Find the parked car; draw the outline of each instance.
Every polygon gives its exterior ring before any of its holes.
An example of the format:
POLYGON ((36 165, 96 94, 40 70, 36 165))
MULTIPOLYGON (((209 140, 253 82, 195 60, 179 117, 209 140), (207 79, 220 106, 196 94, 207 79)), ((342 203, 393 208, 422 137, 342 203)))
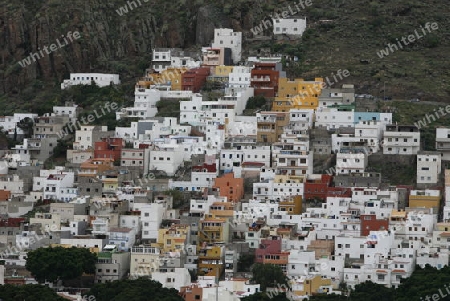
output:
POLYGON ((420 99, 416 98, 408 100, 408 102, 420 102, 420 99))

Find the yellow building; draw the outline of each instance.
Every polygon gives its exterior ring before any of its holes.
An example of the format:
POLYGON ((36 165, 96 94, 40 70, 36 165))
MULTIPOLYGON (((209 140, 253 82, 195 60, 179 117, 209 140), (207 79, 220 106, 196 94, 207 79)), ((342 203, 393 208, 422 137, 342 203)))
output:
POLYGON ((277 142, 283 133, 285 128, 289 123, 289 112, 275 112, 261 112, 256 114, 257 118, 257 142, 269 143, 273 143, 277 142))
POLYGON ((312 277, 303 277, 297 280, 291 280, 292 295, 294 296, 294 299, 296 299, 296 296, 310 296, 316 294, 320 292, 325 293, 332 289, 331 279, 324 279, 319 275, 312 277))
POLYGON ((279 78, 278 97, 281 98, 289 98, 298 95, 298 85, 300 82, 304 82, 305 81, 301 78, 296 79, 292 81, 291 82, 288 78, 282 77, 284 78, 279 78))
POLYGON ((421 191, 417 190, 415 191, 411 191, 411 195, 409 197, 409 207, 414 208, 433 208, 433 213, 438 213, 438 212, 440 205, 441 197, 439 191, 433 190, 427 190, 421 191))
POLYGON ((222 77, 228 77, 231 72, 232 74, 233 68, 235 66, 228 66, 223 65, 215 67, 215 76, 222 77))
POLYGON ((159 248, 141 245, 132 247, 131 253, 130 270, 130 278, 137 278, 143 276, 150 276, 152 272, 157 272, 161 263, 160 256, 160 252, 159 248))
POLYGON ((283 112, 289 112, 290 109, 317 109, 319 103, 318 99, 321 93, 324 82, 322 78, 317 78, 313 81, 305 81, 302 79, 297 79, 293 81, 290 81, 285 78, 280 78, 279 81, 278 95, 273 102, 272 107, 272 111, 283 112))
POLYGON ((171 90, 176 91, 181 91, 182 89, 182 74, 188 70, 187 68, 167 68, 167 69, 161 72, 162 76, 162 81, 163 79, 165 84, 166 83, 170 82, 171 84, 171 90))
POLYGON ((292 196, 279 202, 279 206, 281 212, 282 211, 288 212, 288 215, 300 215, 302 212, 302 196, 300 195, 295 195, 297 196, 292 196))
POLYGON ((190 225, 178 224, 173 224, 170 228, 166 229, 159 229, 157 245, 163 253, 170 252, 183 252, 185 245, 190 229, 190 225))
POLYGON ((223 218, 219 218, 209 215, 200 221, 198 235, 199 235, 199 239, 198 243, 201 248, 207 244, 212 244, 220 242, 228 243, 230 238, 229 229, 229 223, 227 219, 223 218))
POLYGON ((442 223, 437 223, 436 225, 437 231, 450 231, 450 223, 448 222, 440 222, 442 223))
POLYGON ((214 202, 210 207, 210 213, 215 216, 219 218, 227 218, 232 219, 234 214, 235 204, 231 202, 214 202))
POLYGON ((177 91, 182 90, 182 74, 189 69, 184 67, 180 68, 169 67, 161 72, 157 72, 152 69, 148 69, 145 77, 141 78, 136 84, 136 88, 145 89, 149 89, 151 85, 162 84, 171 84, 171 90, 177 91))
POLYGON ((448 186, 450 186, 450 169, 445 169, 444 173, 445 175, 445 184, 446 188, 448 186))
POLYGON ((221 275, 224 269, 223 259, 224 255, 224 246, 210 246, 199 250, 198 267, 198 274, 202 276, 216 276, 221 275))

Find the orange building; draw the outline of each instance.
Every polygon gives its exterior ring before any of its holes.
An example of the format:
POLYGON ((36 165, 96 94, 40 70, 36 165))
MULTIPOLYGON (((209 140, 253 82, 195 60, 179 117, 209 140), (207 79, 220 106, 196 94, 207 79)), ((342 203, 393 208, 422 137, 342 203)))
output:
POLYGON ((203 300, 203 288, 197 284, 192 284, 189 286, 182 287, 181 286, 179 295, 186 301, 192 301, 203 300))
POLYGON ((219 191, 219 195, 222 197, 227 197, 227 200, 231 202, 237 202, 241 200, 244 196, 244 178, 235 178, 233 173, 228 173, 219 178, 216 178, 213 188, 219 191))
POLYGON ((113 159, 107 158, 99 158, 95 159, 90 159, 80 164, 80 170, 78 176, 94 177, 106 171, 115 169, 114 168, 113 163, 114 163, 113 159))
POLYGON ((7 190, 0 190, 0 201, 8 201, 11 197, 11 191, 7 190))

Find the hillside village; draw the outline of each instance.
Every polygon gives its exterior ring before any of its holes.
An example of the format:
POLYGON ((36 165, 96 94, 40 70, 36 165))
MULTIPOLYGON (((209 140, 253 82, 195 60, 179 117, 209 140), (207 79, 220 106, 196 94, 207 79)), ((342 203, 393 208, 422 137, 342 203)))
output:
MULTIPOLYGON (((445 168, 450 156, 450 128, 436 128, 436 151, 425 151, 417 125, 395 123, 392 111, 359 109, 358 102, 375 103, 372 95, 356 95, 354 85, 341 83, 351 72, 343 69, 313 80, 288 78, 283 68, 286 58, 281 56, 242 57, 242 34, 229 29, 217 28, 211 46, 201 48, 201 60, 182 49, 154 48, 151 65, 136 83, 133 106, 120 107, 114 102, 107 103, 93 115, 79 117, 82 110, 76 103, 69 102, 42 116, 28 112, 0 117, 0 124, 5 134, 23 142, 4 152, 0 164, 0 249, 3 263, 0 267, 0 284, 38 283, 25 268, 28 251, 44 247, 87 248, 98 256, 93 283, 150 277, 168 288, 175 288, 185 301, 236 301, 261 291, 260 284, 252 281, 251 264, 271 264, 279 266, 289 279, 289 286, 274 285, 266 289, 275 295, 282 290, 290 300, 302 300, 317 294, 344 293, 343 284, 350 288, 367 280, 390 287, 396 287, 418 267, 429 265, 439 269, 448 266, 450 241, 450 170, 445 168), (373 169, 372 162, 410 165, 416 172, 412 183, 388 183, 383 173, 373 169), (60 141, 73 138, 73 148, 67 150, 66 163, 48 169, 42 168, 60 141), (91 125, 93 120, 114 110, 117 120, 129 120, 130 125, 108 130, 107 126, 91 125), (158 116, 158 109, 167 102, 179 104, 179 117, 158 116), (257 108, 248 109, 257 98, 270 102, 257 108), (212 91, 220 94, 217 99, 205 95, 212 91)), ((120 84, 119 74, 73 73, 60 85, 63 90, 79 85, 113 86, 120 84)), ((286 18, 281 29, 275 22, 274 33, 302 34, 305 24, 286 18)))

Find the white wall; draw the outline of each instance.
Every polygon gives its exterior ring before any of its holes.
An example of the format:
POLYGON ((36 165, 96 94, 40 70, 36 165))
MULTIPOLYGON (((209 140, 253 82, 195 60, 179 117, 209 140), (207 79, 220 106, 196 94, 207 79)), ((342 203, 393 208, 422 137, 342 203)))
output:
POLYGON ((103 87, 108 86, 112 83, 116 85, 120 84, 119 75, 117 74, 90 73, 70 73, 70 80, 65 80, 61 85, 61 89, 65 89, 71 86, 76 85, 90 85, 93 80, 99 87, 103 87))
POLYGON ((303 33, 306 29, 306 18, 304 19, 286 19, 280 18, 278 19, 272 19, 273 23, 273 32, 275 35, 279 34, 298 35, 302 35, 303 33))

